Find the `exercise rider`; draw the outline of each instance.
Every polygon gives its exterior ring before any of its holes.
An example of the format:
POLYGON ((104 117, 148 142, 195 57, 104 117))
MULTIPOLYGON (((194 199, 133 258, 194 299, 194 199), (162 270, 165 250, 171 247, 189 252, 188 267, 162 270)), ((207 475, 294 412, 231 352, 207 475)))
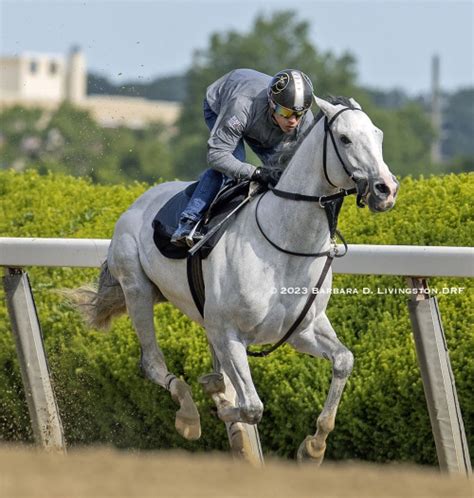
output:
POLYGON ((232 179, 237 180, 249 179, 266 184, 276 184, 282 171, 275 166, 282 154, 291 155, 313 121, 313 116, 310 110, 313 98, 313 86, 307 75, 298 70, 286 69, 277 73, 273 78, 265 74, 249 69, 237 69, 223 76, 208 87, 204 103, 204 119, 210 131, 207 157, 210 168, 201 175, 197 186, 187 206, 181 215, 179 224, 170 241, 177 245, 192 245, 193 241, 189 236, 195 226, 203 216, 223 184, 232 179), (245 153, 244 140, 261 160, 263 166, 257 167, 245 162, 245 153))

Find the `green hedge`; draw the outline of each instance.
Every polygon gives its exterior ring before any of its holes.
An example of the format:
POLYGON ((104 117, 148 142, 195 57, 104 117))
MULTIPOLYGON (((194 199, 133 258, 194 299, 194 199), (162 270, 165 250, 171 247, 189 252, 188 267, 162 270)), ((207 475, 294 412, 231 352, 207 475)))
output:
MULTIPOLYGON (((190 383, 201 413, 203 434, 198 442, 185 442, 174 430, 175 406, 167 393, 143 378, 138 367, 139 346, 127 316, 117 320, 109 333, 86 330, 76 312, 69 309, 54 290, 58 288, 72 288, 98 277, 96 269, 38 268, 29 269, 68 445, 107 443, 126 448, 184 448, 192 450, 226 449, 227 445, 224 425, 216 419, 212 406, 195 379, 212 368, 203 331, 168 304, 157 306, 155 316, 159 342, 165 353, 170 369, 190 383)), ((396 277, 371 277, 336 275, 334 285, 338 288, 356 288, 360 294, 333 296, 328 309, 329 316, 342 341, 354 352, 356 363, 341 403, 335 429, 328 442, 328 457, 335 459, 357 458, 376 461, 399 460, 436 464, 436 456, 417 363, 406 304, 407 295, 377 295, 376 288, 405 287, 404 279, 396 277), (361 294, 364 286, 374 290, 374 294, 361 294)), ((2 236, 45 237, 110 238, 116 218, 146 187, 140 184, 129 186, 95 186, 85 180, 53 175, 41 177, 35 172, 20 174, 4 171, 0 176, 0 232, 2 236)), ((353 199, 347 199, 341 215, 340 228, 350 243, 438 245, 468 246, 473 239, 473 218, 470 206, 474 197, 473 175, 463 174, 402 182, 398 203, 393 212, 377 215, 356 208, 353 199)), ((259 427, 265 452, 292 457, 301 440, 314 429, 316 418, 325 400, 331 375, 330 362, 298 354, 285 345, 267 359, 250 359, 255 384, 265 406, 264 417, 259 427)), ((462 294, 439 295, 439 302, 470 447, 474 448, 474 359, 472 284, 468 279, 437 279, 430 280, 431 287, 466 287, 462 294)), ((3 440, 30 440, 32 435, 2 290, 0 304, 0 435, 3 440)))

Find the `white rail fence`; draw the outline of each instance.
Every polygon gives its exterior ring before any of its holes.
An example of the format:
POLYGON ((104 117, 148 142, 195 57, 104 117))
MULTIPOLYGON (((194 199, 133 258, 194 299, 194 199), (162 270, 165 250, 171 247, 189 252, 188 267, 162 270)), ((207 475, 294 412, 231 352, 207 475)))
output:
MULTIPOLYGON (((474 250, 466 247, 450 247, 349 245, 349 253, 343 258, 335 260, 333 267, 335 273, 371 275, 395 275, 407 277, 410 298, 408 305, 422 379, 440 467, 444 471, 471 474, 471 467, 467 442, 436 296, 430 295, 427 277, 474 277, 474 250)), ((0 266, 5 267, 4 286, 34 433, 37 442, 45 448, 65 450, 64 437, 60 418, 50 380, 40 327, 27 274, 22 268, 32 266, 77 267, 99 267, 106 258, 110 240, 99 239, 0 238, 0 266)))
MULTIPOLYGON (((380 245, 349 245, 349 251, 346 257, 334 260, 333 268, 336 273, 376 275, 420 276, 427 277, 445 276, 458 277, 474 277, 474 250, 467 247, 380 245)), ((102 239, 21 238, 0 238, 0 266, 24 267, 29 266, 80 267, 99 267, 106 258, 110 240, 102 239)), ((342 252, 343 247, 339 246, 342 252)))

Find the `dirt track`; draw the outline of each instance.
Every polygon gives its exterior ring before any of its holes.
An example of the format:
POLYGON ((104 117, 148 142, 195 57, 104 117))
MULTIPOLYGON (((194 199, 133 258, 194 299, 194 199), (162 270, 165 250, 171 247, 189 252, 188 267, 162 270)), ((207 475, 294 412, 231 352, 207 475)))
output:
POLYGON ((272 461, 262 469, 255 469, 239 463, 235 463, 226 455, 201 456, 170 452, 132 454, 108 449, 73 451, 66 457, 41 453, 16 447, 2 447, 0 451, 0 497, 5 498, 58 498, 101 497, 226 498, 232 497, 273 498, 341 497, 348 498, 424 497, 457 498, 473 498, 473 481, 462 477, 451 478, 441 475, 433 470, 395 466, 381 466, 356 464, 326 465, 318 470, 280 461, 272 461))

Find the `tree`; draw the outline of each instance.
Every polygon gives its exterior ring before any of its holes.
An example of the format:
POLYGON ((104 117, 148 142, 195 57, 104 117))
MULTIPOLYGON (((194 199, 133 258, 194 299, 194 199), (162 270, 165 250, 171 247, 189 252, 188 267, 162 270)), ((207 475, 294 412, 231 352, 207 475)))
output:
POLYGON ((355 81, 355 61, 352 55, 345 54, 338 58, 331 53, 319 53, 309 40, 309 22, 297 20, 296 13, 289 11, 280 11, 269 16, 259 15, 249 33, 239 33, 235 31, 213 34, 206 49, 196 51, 193 57, 192 65, 187 74, 187 94, 178 124, 179 132, 174 142, 174 146, 178 151, 175 161, 175 170, 177 175, 183 178, 193 178, 206 168, 206 144, 208 137, 208 132, 202 116, 202 104, 207 86, 226 73, 237 68, 251 68, 269 74, 274 74, 282 69, 294 67, 302 70, 312 78, 317 95, 322 95, 332 92, 343 94, 351 94, 355 81))
POLYGON ((45 137, 58 136, 56 143, 49 145, 47 140, 42 155, 42 164, 49 164, 49 169, 53 169, 51 163, 58 163, 58 170, 77 176, 91 176, 99 161, 104 154, 107 146, 106 133, 93 119, 88 111, 81 110, 65 102, 56 110, 45 129, 45 137))
POLYGON ((6 109, 0 114, 0 169, 12 168, 18 170, 23 170, 30 162, 36 158, 39 152, 42 141, 41 118, 43 114, 42 110, 38 108, 25 108, 17 105, 6 109))
POLYGON ((140 97, 152 100, 176 101, 180 102, 184 100, 185 96, 185 75, 175 75, 156 78, 150 82, 128 81, 124 83, 114 84, 109 81, 106 77, 92 73, 88 73, 87 94, 122 95, 136 97, 140 97))
POLYGON ((428 117, 418 104, 410 103, 399 109, 389 109, 372 108, 369 113, 373 121, 384 133, 384 140, 383 147, 385 160, 395 175, 402 176, 410 175, 417 176, 421 174, 427 175, 438 172, 438 168, 431 164, 430 153, 431 144, 434 138, 434 133, 428 117))
POLYGON ((466 159, 471 158, 471 165, 474 160, 474 142, 472 138, 474 135, 474 88, 460 90, 456 92, 448 97, 445 110, 443 114, 444 129, 444 133, 442 146, 443 154, 448 157, 463 157, 466 159))
POLYGON ((8 109, 0 114, 0 137, 1 165, 2 169, 13 168, 20 171, 29 168, 36 168, 44 175, 49 171, 65 173, 75 176, 89 176, 94 182, 107 183, 142 181, 153 183, 161 178, 170 180, 175 178, 166 131, 162 124, 151 124, 144 130, 133 130, 125 128, 107 129, 101 128, 87 112, 64 102, 54 113, 40 109, 27 109, 19 106, 8 109))

